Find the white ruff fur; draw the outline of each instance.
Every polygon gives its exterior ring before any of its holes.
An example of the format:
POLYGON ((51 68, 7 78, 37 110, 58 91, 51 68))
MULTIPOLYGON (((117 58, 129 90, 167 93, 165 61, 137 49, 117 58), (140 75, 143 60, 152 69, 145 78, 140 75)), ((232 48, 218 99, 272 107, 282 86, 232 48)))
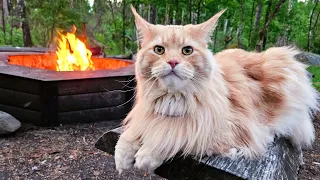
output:
MULTIPOLYGON (((317 93, 307 78, 307 73, 304 65, 294 60, 293 56, 299 52, 286 47, 271 48, 259 55, 259 67, 263 67, 265 71, 265 76, 271 76, 277 73, 277 79, 283 79, 278 82, 266 81, 268 92, 281 92, 282 104, 277 114, 269 115, 264 108, 268 106, 268 100, 261 102, 256 100, 263 96, 278 97, 271 93, 262 95, 263 89, 263 82, 248 78, 241 68, 239 68, 242 73, 233 77, 234 83, 238 83, 243 90, 232 89, 226 70, 235 71, 236 67, 228 68, 225 61, 233 61, 233 56, 241 56, 242 50, 226 50, 214 56, 208 49, 204 55, 208 72, 206 78, 199 78, 193 81, 191 80, 195 75, 193 70, 184 74, 181 68, 181 77, 188 77, 184 79, 172 79, 168 81, 157 78, 145 78, 140 66, 145 59, 145 50, 139 51, 137 55, 136 69, 137 91, 135 105, 124 121, 124 130, 116 146, 115 157, 116 167, 119 172, 132 167, 135 159, 135 167, 152 172, 165 161, 180 153, 185 156, 190 155, 200 158, 206 155, 221 155, 233 158, 240 156, 248 158, 256 158, 264 155, 268 145, 273 141, 276 135, 289 137, 297 147, 310 147, 314 139, 314 128, 312 122, 311 110, 318 110, 317 93), (229 99, 235 91, 243 95, 239 96, 243 101, 238 107, 229 99), (242 76, 248 79, 244 81, 236 80, 242 76), (274 72, 268 75, 269 70, 274 72)), ((158 69, 151 69, 152 73, 157 74, 158 69)), ((238 64, 248 62, 239 60, 238 64)))

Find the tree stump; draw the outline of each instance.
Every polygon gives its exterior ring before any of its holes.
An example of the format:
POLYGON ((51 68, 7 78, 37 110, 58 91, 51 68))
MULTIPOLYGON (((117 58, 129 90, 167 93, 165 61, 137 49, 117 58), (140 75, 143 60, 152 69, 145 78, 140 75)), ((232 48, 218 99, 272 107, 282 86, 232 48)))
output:
MULTIPOLYGON (((206 157, 200 160, 189 157, 185 158, 177 156, 171 161, 165 163, 155 170, 156 175, 169 179, 224 179, 228 180, 239 179, 266 180, 276 180, 280 179, 291 180, 297 179, 297 176, 299 168, 302 163, 302 151, 295 148, 286 138, 276 138, 274 142, 270 145, 266 154, 263 158, 255 160, 250 160, 242 158, 231 160, 230 158, 218 156, 206 157)), ((115 150, 115 146, 121 133, 122 128, 120 127, 109 131, 102 135, 98 140, 95 145, 96 148, 113 155, 115 150)))

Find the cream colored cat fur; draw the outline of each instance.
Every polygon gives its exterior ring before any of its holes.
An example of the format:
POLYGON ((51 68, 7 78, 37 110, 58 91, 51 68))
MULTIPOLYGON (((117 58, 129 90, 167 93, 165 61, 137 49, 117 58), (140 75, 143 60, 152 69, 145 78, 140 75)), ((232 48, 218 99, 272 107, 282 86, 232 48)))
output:
POLYGON ((241 156, 248 158, 258 158, 264 155, 268 145, 273 141, 275 136, 287 136, 298 147, 310 147, 315 138, 311 110, 317 110, 317 94, 308 79, 305 65, 294 60, 294 56, 299 52, 289 47, 274 47, 260 53, 248 52, 238 49, 225 50, 214 55, 208 48, 210 36, 216 25, 219 17, 225 12, 220 12, 207 21, 201 24, 184 26, 172 25, 167 26, 150 24, 138 15, 134 8, 132 7, 141 46, 137 56, 135 67, 137 86, 135 105, 124 121, 124 130, 116 146, 115 155, 116 169, 120 172, 133 166, 137 168, 152 172, 165 161, 173 157, 180 152, 184 155, 192 155, 198 158, 208 155, 220 155, 235 158, 241 156), (191 47, 194 51, 189 55, 182 54, 182 48, 187 46, 191 47), (154 49, 156 45, 164 47, 165 52, 159 56, 154 49))

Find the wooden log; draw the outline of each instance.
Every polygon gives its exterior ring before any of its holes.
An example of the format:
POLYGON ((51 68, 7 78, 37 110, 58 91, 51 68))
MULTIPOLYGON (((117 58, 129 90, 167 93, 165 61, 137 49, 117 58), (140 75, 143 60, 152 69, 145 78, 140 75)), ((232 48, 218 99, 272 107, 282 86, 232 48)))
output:
POLYGON ((45 48, 29 47, 0 47, 0 52, 38 52, 42 53, 49 52, 50 50, 49 48, 45 48))
MULTIPOLYGON (((200 160, 191 158, 191 157, 184 158, 177 156, 170 162, 165 163, 156 170, 155 173, 167 179, 241 179, 264 180, 289 179, 297 179, 298 170, 302 162, 302 152, 296 148, 292 146, 288 139, 282 138, 276 138, 274 142, 269 147, 267 152, 263 158, 255 160, 250 160, 242 158, 232 160, 226 157, 218 156, 206 157, 200 160)), ((120 127, 109 131, 102 135, 95 144, 95 147, 101 150, 113 155, 114 153, 116 143, 121 133, 122 128, 120 127)))
POLYGON ((123 90, 128 89, 124 86, 127 84, 127 77, 104 77, 106 78, 88 79, 79 79, 64 81, 59 81, 58 86, 58 93, 60 96, 63 95, 70 95, 88 93, 92 93, 105 92, 113 90, 123 90))
POLYGON ((22 108, 14 107, 7 105, 0 104, 0 110, 8 113, 15 117, 18 120, 22 122, 28 123, 32 123, 32 124, 40 126, 44 126, 45 124, 42 120, 42 113, 36 111, 24 109, 22 108))
POLYGON ((41 96, 32 94, 6 89, 0 88, 0 100, 1 104, 7 105, 20 108, 32 110, 36 111, 40 111, 40 106, 41 108, 40 101, 40 97, 41 96))
POLYGON ((58 98, 57 100, 58 89, 57 82, 51 82, 41 81, 39 82, 40 86, 40 98, 42 117, 42 121, 44 124, 44 126, 51 126, 58 125, 57 121, 58 105, 58 98))
POLYGON ((0 88, 12 90, 16 91, 21 92, 38 95, 40 93, 39 82, 35 80, 24 78, 19 77, 10 75, 2 74, 0 72, 0 88))
POLYGON ((126 101, 126 92, 123 92, 123 90, 113 90, 113 91, 94 93, 81 94, 62 96, 58 96, 58 111, 61 112, 75 111, 89 109, 93 109, 100 108, 117 106, 125 103, 126 101))
POLYGON ((113 107, 108 107, 96 109, 92 109, 76 111, 58 113, 58 120, 55 122, 59 124, 82 123, 87 123, 99 121, 115 120, 119 120, 124 118, 129 110, 125 109, 125 106, 117 106, 113 107))

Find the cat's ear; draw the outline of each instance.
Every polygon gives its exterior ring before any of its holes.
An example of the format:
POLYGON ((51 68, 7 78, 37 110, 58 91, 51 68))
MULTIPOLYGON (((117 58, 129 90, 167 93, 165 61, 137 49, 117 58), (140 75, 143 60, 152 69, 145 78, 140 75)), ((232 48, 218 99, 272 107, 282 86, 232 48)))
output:
POLYGON ((135 8, 131 5, 131 9, 133 14, 134 14, 135 19, 135 23, 137 30, 137 36, 139 44, 140 45, 143 38, 145 36, 150 33, 150 29, 152 25, 152 24, 149 23, 144 19, 137 13, 135 8))
POLYGON ((200 30, 208 35, 210 35, 214 30, 216 28, 219 17, 227 10, 225 9, 221 11, 216 14, 208 20, 207 21, 200 24, 196 25, 199 30, 200 28, 200 30))

